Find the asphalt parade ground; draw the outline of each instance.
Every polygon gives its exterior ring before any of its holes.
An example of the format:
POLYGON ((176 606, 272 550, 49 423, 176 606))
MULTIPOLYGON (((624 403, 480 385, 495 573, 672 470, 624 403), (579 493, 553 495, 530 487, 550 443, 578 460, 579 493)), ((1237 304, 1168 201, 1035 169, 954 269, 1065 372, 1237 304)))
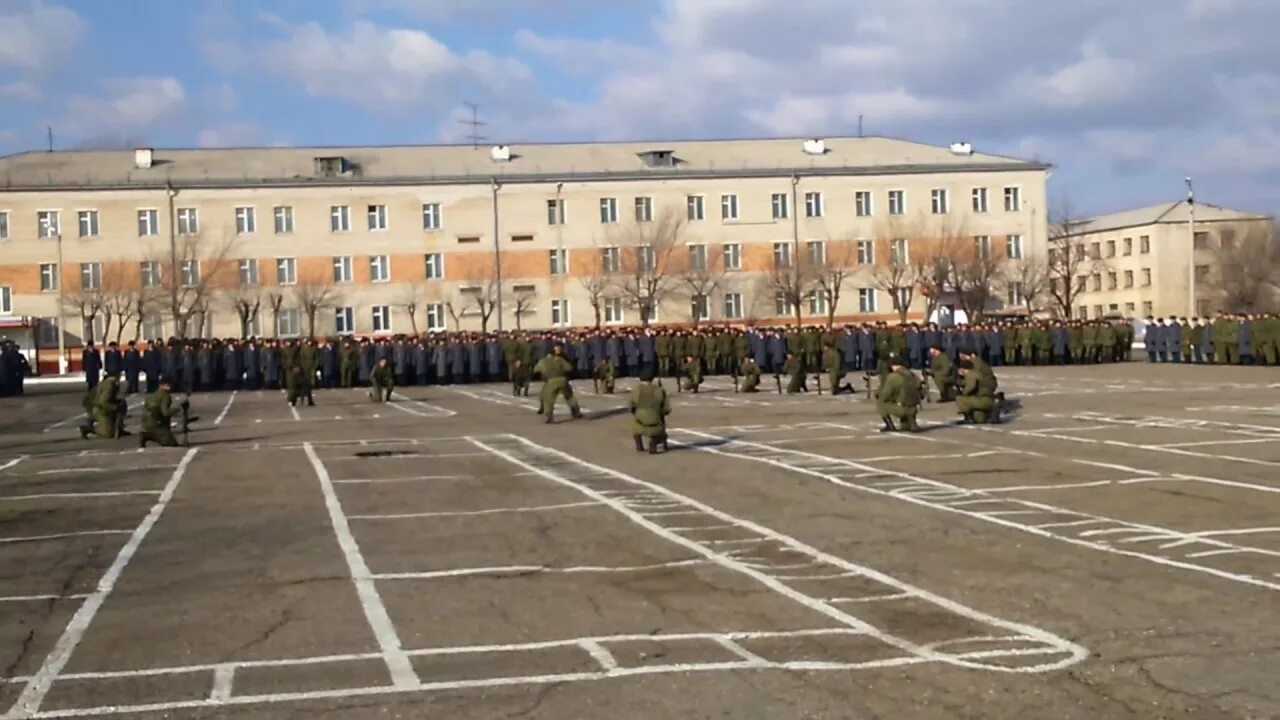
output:
POLYGON ((1280 717, 1280 376, 1275 369, 1133 365, 997 369, 1003 389, 1022 409, 999 426, 959 426, 952 405, 926 405, 920 434, 884 434, 865 396, 779 396, 766 376, 760 394, 735 394, 728 378, 710 378, 699 394, 672 394, 671 453, 653 456, 632 450, 623 379, 616 395, 595 395, 588 380, 573 383, 587 417, 572 422, 562 404, 550 426, 505 385, 401 388, 392 403, 374 404, 359 390, 316 391, 316 407, 290 408, 279 391, 193 395, 191 447, 137 449, 134 439, 81 441, 77 432, 80 392, 38 390, 0 405, 0 718, 596 718, 1227 719, 1280 717))

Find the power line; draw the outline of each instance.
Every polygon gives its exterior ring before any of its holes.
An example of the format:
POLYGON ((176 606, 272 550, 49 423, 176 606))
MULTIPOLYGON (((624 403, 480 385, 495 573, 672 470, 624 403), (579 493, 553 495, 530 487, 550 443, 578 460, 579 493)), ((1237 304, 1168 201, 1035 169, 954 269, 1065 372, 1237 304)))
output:
POLYGON ((473 148, 478 148, 481 140, 487 139, 487 136, 479 134, 479 128, 488 124, 479 119, 478 110, 479 106, 471 102, 462 103, 471 110, 471 118, 459 120, 460 123, 468 126, 472 129, 466 138, 471 141, 473 148))

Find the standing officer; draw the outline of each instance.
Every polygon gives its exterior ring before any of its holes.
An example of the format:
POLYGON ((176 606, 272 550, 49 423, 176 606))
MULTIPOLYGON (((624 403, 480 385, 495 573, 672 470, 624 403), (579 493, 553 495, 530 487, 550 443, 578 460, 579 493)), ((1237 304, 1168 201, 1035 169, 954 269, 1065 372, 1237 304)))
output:
POLYGON ((82 352, 82 367, 85 374, 85 378, 88 389, 92 390, 98 386, 101 378, 102 364, 102 360, 99 352, 90 340, 82 352))
POLYGON ((541 407, 539 412, 545 416, 545 423, 553 423, 554 408, 558 397, 564 397, 574 419, 583 417, 578 403, 574 396, 568 377, 575 369, 563 355, 563 345, 556 343, 551 353, 540 359, 534 368, 534 373, 539 374, 545 380, 541 393, 541 407))

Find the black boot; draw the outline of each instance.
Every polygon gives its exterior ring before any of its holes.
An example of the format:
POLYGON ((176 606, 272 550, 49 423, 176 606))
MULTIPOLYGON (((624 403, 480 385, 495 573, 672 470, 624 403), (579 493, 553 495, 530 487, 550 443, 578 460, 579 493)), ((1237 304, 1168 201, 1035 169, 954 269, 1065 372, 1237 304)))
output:
POLYGON ((571 417, 574 419, 582 419, 583 415, 580 409, 571 409, 571 417))
POLYGON ((644 452, 645 449, 642 437, 637 435, 633 437, 636 452, 644 452))
POLYGON ((90 428, 82 425, 83 426, 79 426, 79 430, 81 439, 88 439, 91 432, 90 428))
POLYGON ((879 431, 883 433, 892 432, 896 432, 897 430, 896 426, 895 426, 891 417, 887 415, 881 417, 884 425, 879 431))
POLYGON ((650 454, 658 454, 658 446, 659 442, 658 438, 652 438, 649 445, 648 452, 650 454))
POLYGON ((139 448, 145 448, 147 445, 147 436, 145 432, 141 432, 143 433, 139 433, 139 448))

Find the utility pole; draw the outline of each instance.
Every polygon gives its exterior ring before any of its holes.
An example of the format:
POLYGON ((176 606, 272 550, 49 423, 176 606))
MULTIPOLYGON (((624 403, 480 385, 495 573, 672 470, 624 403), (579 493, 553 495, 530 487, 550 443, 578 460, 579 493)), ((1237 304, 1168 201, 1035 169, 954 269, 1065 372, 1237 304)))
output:
MULTIPOLYGON (((178 264, 176 242, 176 217, 174 205, 174 200, 178 192, 171 184, 167 184, 166 188, 170 254, 170 263, 171 309, 174 325, 172 334, 178 336, 179 311, 178 292, 178 264)), ((185 332, 181 335, 185 338, 185 332)))
POLYGON ((46 127, 47 131, 48 152, 52 153, 54 150, 54 137, 52 127, 51 125, 46 127))
POLYGON ((503 295, 501 255, 499 235, 499 223, 498 192, 501 186, 496 177, 491 179, 492 201, 492 219, 494 250, 495 274, 497 328, 500 333, 503 329, 502 299, 503 295))
POLYGON ((466 137, 471 142, 473 149, 478 148, 481 140, 487 139, 487 137, 479 133, 479 129, 488 123, 480 120, 478 114, 478 105, 471 102, 462 103, 471 110, 471 115, 470 119, 459 120, 460 123, 470 127, 470 131, 466 137))
POLYGON ((58 304, 57 317, 58 351, 59 375, 65 375, 69 369, 69 363, 66 356, 64 324, 64 307, 63 272, 64 268, 63 253, 63 236, 61 232, 60 223, 56 226, 46 220, 42 224, 42 229, 46 235, 52 233, 56 242, 57 262, 57 269, 55 278, 58 304))
POLYGON ((1188 289, 1189 317, 1198 317, 1196 297, 1195 216, 1194 194, 1192 181, 1192 177, 1186 177, 1185 181, 1187 188, 1188 223, 1189 261, 1188 289))

